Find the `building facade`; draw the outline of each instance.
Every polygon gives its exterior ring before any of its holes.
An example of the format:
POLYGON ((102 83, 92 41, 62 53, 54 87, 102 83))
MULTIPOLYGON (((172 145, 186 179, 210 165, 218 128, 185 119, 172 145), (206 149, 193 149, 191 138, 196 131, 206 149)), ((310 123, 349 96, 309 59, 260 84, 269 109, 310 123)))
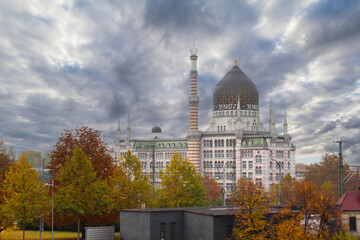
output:
POLYGON ((165 168, 172 156, 176 152, 189 159, 198 171, 203 175, 209 174, 215 178, 227 193, 234 187, 237 180, 241 178, 249 178, 268 190, 273 183, 278 183, 280 177, 289 173, 293 178, 295 174, 295 147, 292 143, 291 137, 288 133, 288 126, 285 111, 283 125, 283 132, 280 134, 276 132, 276 126, 272 105, 269 110, 269 130, 266 130, 259 116, 259 94, 256 86, 238 66, 236 60, 232 68, 215 87, 213 95, 213 111, 212 118, 206 131, 198 131, 198 109, 199 99, 197 91, 197 79, 198 75, 197 66, 197 50, 194 45, 190 52, 191 67, 190 72, 190 91, 189 102, 190 128, 185 138, 162 138, 161 127, 155 126, 152 130, 152 138, 146 139, 134 139, 130 137, 130 122, 129 118, 125 138, 121 138, 120 121, 118 124, 117 135, 113 148, 115 160, 119 160, 123 157, 125 152, 129 150, 139 158, 144 173, 149 173, 155 185, 159 185, 159 170, 165 168))

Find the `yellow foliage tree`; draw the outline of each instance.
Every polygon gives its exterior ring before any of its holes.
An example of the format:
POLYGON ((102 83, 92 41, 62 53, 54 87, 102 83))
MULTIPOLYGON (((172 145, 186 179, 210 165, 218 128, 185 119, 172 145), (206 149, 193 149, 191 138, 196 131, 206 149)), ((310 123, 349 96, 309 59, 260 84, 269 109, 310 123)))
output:
POLYGON ((237 183, 236 189, 234 193, 230 198, 233 204, 237 208, 235 212, 235 223, 233 231, 233 236, 237 239, 253 239, 255 240, 266 239, 267 233, 266 229, 267 223, 265 218, 267 212, 268 200, 263 190, 263 189, 257 187, 257 185, 252 181, 248 179, 240 179, 237 183))
POLYGON ((160 170, 161 187, 158 192, 158 204, 162 207, 187 207, 204 206, 204 200, 205 191, 200 174, 197 173, 195 167, 187 159, 183 159, 180 154, 174 153, 169 165, 167 165, 165 171, 160 170))
POLYGON ((25 239, 25 228, 26 224, 31 222, 42 215, 44 215, 48 212, 49 200, 47 196, 46 196, 44 183, 40 181, 38 172, 30 167, 32 166, 27 161, 25 156, 21 156, 19 160, 15 164, 11 166, 8 172, 6 173, 4 181, 2 185, 3 198, 2 213, 6 216, 21 224, 23 228, 23 239, 25 239))
POLYGON ((60 167, 56 179, 58 183, 55 187, 56 194, 55 195, 56 209, 66 215, 71 216, 76 216, 78 220, 78 238, 79 240, 80 223, 85 215, 93 215, 93 217, 99 214, 105 213, 109 211, 109 207, 112 202, 110 195, 110 191, 105 181, 97 178, 96 174, 89 158, 81 149, 75 148, 72 153, 72 157, 67 159, 62 167, 60 167))
POLYGON ((119 165, 115 167, 114 173, 109 180, 109 184, 112 190, 111 194, 114 201, 112 206, 113 212, 114 210, 118 216, 118 209, 129 209, 140 208, 143 206, 150 207, 152 202, 151 186, 149 176, 142 174, 141 164, 138 158, 129 151, 125 153, 124 158, 119 165))

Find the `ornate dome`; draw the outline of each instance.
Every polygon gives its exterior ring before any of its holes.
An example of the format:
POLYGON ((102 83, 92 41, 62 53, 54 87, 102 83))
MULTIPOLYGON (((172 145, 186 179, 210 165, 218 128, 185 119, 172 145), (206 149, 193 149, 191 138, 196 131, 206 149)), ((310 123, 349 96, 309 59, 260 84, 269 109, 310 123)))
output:
POLYGON ((161 133, 162 132, 160 127, 158 126, 154 126, 152 129, 152 133, 161 133))
POLYGON ((223 110, 227 110, 236 109, 238 101, 238 96, 241 104, 241 109, 248 110, 258 110, 259 100, 259 96, 258 91, 255 85, 236 64, 236 60, 233 67, 222 79, 216 86, 214 90, 213 97, 213 105, 214 111, 223 110))

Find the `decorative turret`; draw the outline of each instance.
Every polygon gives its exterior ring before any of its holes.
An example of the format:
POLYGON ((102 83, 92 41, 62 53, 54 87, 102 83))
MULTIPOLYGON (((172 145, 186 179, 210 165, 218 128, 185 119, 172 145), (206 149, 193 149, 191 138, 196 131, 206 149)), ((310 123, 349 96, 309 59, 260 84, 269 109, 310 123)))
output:
POLYGON ((287 136, 288 134, 288 127, 286 115, 286 108, 285 110, 284 120, 283 127, 283 132, 284 136, 287 136))
POLYGON ((162 131, 160 127, 156 125, 156 127, 155 125, 152 129, 152 135, 154 139, 157 139, 161 137, 162 131))
POLYGON ((120 120, 119 118, 118 123, 117 134, 115 139, 114 142, 115 146, 120 146, 121 129, 120 126, 120 120))
POLYGON ((270 135, 274 138, 276 135, 276 122, 275 124, 273 109, 272 102, 270 102, 270 112, 269 125, 269 129, 270 135))
POLYGON ((130 124, 130 116, 128 113, 128 120, 127 133, 125 141, 127 148, 130 148, 130 129, 131 131, 130 124))

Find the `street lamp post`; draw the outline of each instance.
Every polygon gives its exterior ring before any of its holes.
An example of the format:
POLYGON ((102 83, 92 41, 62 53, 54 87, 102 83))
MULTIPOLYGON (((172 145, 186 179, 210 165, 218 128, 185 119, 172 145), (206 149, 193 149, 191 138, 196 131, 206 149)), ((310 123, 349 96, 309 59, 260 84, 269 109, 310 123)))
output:
POLYGON ((278 161, 272 158, 270 158, 270 160, 275 161, 279 168, 279 180, 280 178, 279 183, 279 205, 281 205, 281 177, 282 179, 281 174, 281 166, 280 161, 278 161))
POLYGON ((54 218, 54 179, 52 179, 52 184, 46 184, 46 186, 51 186, 52 188, 52 224, 51 229, 52 233, 52 237, 51 239, 53 240, 54 238, 53 239, 53 234, 54 218))

